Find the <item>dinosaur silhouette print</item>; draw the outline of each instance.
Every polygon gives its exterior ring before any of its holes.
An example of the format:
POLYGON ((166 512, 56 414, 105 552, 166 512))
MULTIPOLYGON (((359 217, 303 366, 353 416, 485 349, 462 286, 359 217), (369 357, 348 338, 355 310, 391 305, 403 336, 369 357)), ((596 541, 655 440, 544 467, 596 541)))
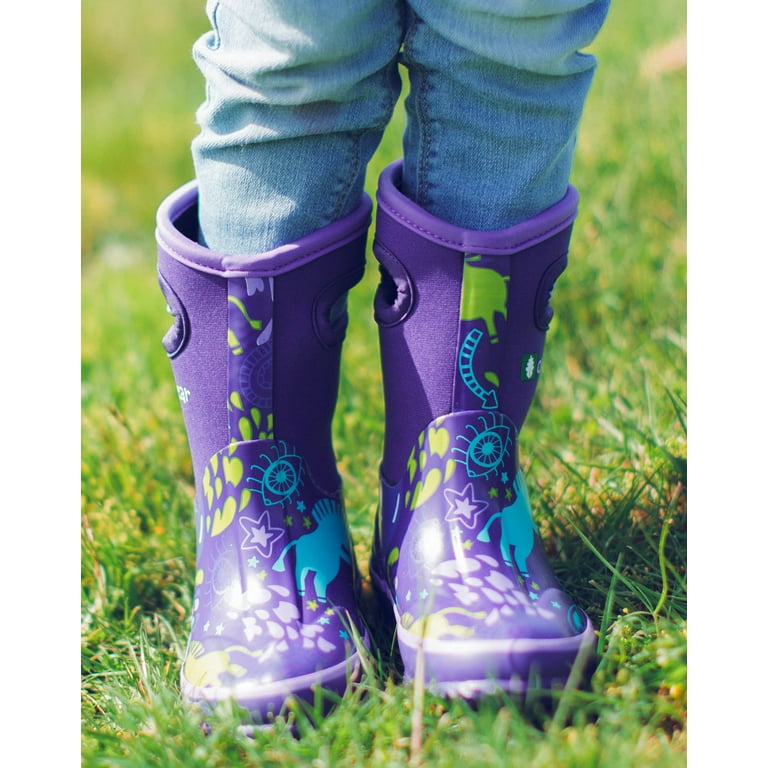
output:
POLYGON ((261 655, 262 649, 252 651, 245 647, 236 645, 220 650, 205 652, 204 647, 200 641, 193 641, 190 645, 188 653, 184 663, 184 674, 187 680, 194 686, 219 686, 234 678, 242 677, 247 671, 245 667, 231 661, 230 653, 240 653, 256 658, 261 655))
POLYGON ((535 541, 536 529, 532 516, 529 498, 522 473, 518 472, 514 480, 513 485, 517 495, 515 501, 490 518, 478 536, 478 540, 482 542, 490 542, 490 528, 498 518, 501 522, 501 534, 499 543, 502 558, 507 565, 516 565, 520 573, 524 577, 528 576, 527 560, 533 549, 535 541), (514 562, 512 553, 514 549, 514 562))
POLYGON ((475 634, 475 628, 451 623, 447 617, 451 614, 464 616, 476 619, 484 619, 488 614, 484 611, 473 612, 460 607, 447 607, 428 615, 415 619, 409 614, 404 614, 402 618, 403 627, 412 633, 424 638, 441 638, 445 637, 468 638, 475 634))
POLYGON ((313 506, 312 515, 318 525, 313 531, 300 537, 286 546, 273 566, 273 571, 284 572, 286 567, 285 560, 290 550, 295 548, 295 577, 298 594, 302 597, 306 591, 307 581, 310 573, 314 574, 314 587, 317 599, 321 603, 327 602, 327 587, 338 575, 342 561, 351 564, 352 557, 344 519, 339 503, 330 499, 322 499, 313 506))
POLYGON ((498 334, 495 322, 495 314, 500 314, 504 320, 507 315, 507 285, 509 278, 490 268, 474 266, 472 261, 481 257, 467 256, 464 262, 462 294, 460 316, 461 321, 483 320, 487 327, 491 343, 498 342, 498 334))

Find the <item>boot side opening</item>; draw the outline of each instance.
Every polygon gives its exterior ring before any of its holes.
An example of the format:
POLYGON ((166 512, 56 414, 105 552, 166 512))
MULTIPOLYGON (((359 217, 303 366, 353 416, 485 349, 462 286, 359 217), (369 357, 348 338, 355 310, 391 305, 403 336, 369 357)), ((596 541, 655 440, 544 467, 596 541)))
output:
POLYGON ((384 246, 379 242, 374 242, 374 252, 379 263, 380 281, 374 297, 374 316, 376 321, 380 326, 389 327, 396 325, 406 319, 412 309, 414 293, 410 276, 398 259, 384 246))

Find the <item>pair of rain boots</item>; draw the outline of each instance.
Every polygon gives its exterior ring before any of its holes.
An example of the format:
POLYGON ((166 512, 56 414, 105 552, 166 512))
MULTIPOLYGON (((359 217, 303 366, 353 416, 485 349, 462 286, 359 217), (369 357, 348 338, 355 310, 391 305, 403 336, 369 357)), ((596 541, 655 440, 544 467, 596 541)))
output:
MULTIPOLYGON (((498 232, 466 231, 431 216, 399 192, 402 165, 395 162, 380 177, 374 251, 382 273, 373 311, 379 327, 386 418, 380 494, 370 571, 383 613, 376 622, 393 619, 406 680, 422 662, 426 684, 437 693, 475 698, 492 691, 524 692, 532 680, 545 689, 562 683, 593 645, 593 629, 585 613, 562 591, 545 557, 518 462, 517 439, 537 385, 554 283, 564 268, 578 194, 571 187, 563 200, 530 221, 498 232)), ((259 724, 278 714, 291 697, 314 701, 319 688, 343 694, 372 641, 361 611, 361 584, 347 525, 331 437, 349 290, 362 278, 372 205, 366 196, 353 214, 296 242, 252 257, 216 253, 198 244, 197 191, 193 181, 168 197, 158 211, 158 272, 173 323, 163 339, 177 385, 194 467, 197 557, 192 626, 180 680, 185 700, 206 705, 233 699, 259 724)))

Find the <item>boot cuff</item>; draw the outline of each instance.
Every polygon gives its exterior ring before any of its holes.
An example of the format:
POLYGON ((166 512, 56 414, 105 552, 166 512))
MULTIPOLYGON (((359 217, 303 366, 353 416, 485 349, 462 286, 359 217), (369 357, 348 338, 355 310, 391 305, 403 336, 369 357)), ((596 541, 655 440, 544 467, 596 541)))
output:
POLYGON ((382 214, 437 244, 459 251, 490 255, 515 253, 543 241, 569 226, 577 216, 578 194, 574 186, 569 186, 565 196, 557 203, 531 219, 511 227, 496 231, 484 231, 470 230, 450 224, 432 215, 405 196, 400 190, 402 174, 402 161, 398 161, 385 168, 380 177, 377 198, 379 206, 380 226, 382 214))
POLYGON ((264 277, 275 276, 299 267, 366 234, 371 218, 372 202, 366 194, 357 209, 345 218, 326 226, 299 240, 259 254, 233 255, 210 250, 198 242, 199 229, 197 212, 198 188, 196 181, 190 181, 165 199, 158 209, 156 235, 158 243, 173 258, 195 269, 225 277, 242 277, 252 275, 264 277))

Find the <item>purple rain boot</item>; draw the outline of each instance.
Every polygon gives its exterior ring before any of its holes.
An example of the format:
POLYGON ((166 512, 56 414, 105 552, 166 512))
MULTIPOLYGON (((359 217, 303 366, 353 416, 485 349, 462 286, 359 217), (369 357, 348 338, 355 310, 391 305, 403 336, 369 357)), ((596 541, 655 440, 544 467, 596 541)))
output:
POLYGON ((170 358, 185 422, 194 469, 197 558, 191 633, 180 676, 184 699, 208 705, 229 698, 248 710, 257 725, 276 715, 291 696, 313 701, 319 687, 341 693, 360 666, 353 638, 368 639, 357 610, 359 578, 345 518, 340 481, 331 442, 331 422, 337 395, 341 346, 347 327, 346 292, 362 278, 372 203, 366 196, 355 213, 300 240, 260 255, 238 256, 216 253, 198 244, 197 187, 193 181, 168 197, 157 210, 158 278, 174 322, 162 341, 170 358))
POLYGON ((594 632, 588 616, 562 591, 547 560, 533 520, 524 478, 518 464, 517 437, 531 403, 541 366, 545 335, 553 313, 548 303, 556 279, 564 269, 578 197, 572 187, 558 204, 530 220, 500 232, 476 232, 450 225, 427 213, 398 191, 403 167, 398 162, 384 170, 379 185, 375 252, 383 275, 374 304, 379 326, 386 412, 385 444, 381 470, 381 495, 371 563, 374 586, 384 604, 391 606, 406 679, 413 679, 422 653, 426 683, 436 693, 474 698, 495 690, 522 693, 534 686, 545 689, 559 686, 592 655, 594 632))

